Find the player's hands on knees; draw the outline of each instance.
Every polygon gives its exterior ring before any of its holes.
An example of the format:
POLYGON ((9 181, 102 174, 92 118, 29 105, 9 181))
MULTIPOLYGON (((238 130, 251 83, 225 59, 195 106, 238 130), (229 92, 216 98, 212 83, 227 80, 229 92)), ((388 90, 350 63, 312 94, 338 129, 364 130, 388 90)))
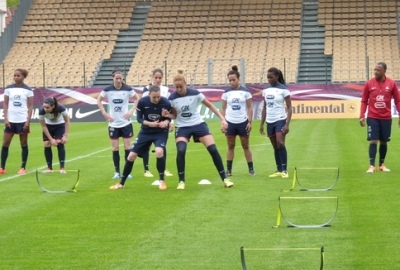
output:
POLYGON ((66 144, 68 140, 69 139, 65 136, 63 136, 61 140, 62 145, 63 144, 66 144))
POLYGON ((50 142, 51 146, 57 146, 58 145, 58 141, 54 139, 51 139, 50 142))

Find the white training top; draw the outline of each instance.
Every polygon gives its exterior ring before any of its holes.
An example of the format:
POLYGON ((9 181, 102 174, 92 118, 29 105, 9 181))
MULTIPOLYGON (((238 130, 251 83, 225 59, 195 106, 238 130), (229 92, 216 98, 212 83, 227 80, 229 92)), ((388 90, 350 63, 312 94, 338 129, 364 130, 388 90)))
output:
POLYGON ((198 105, 205 99, 205 96, 197 90, 193 89, 187 88, 187 93, 183 96, 179 95, 178 92, 174 92, 170 95, 169 99, 173 108, 174 108, 177 114, 176 117, 176 127, 185 127, 197 125, 204 122, 202 118, 198 109, 198 105))
POLYGON ((266 122, 269 123, 273 123, 277 121, 282 120, 287 118, 287 114, 286 112, 284 98, 291 95, 286 86, 280 83, 275 86, 269 86, 262 91, 262 95, 266 104, 267 113, 266 122))
POLYGON ((45 120, 45 123, 48 125, 53 125, 64 124, 65 122, 64 117, 68 115, 68 112, 64 106, 60 104, 58 104, 58 113, 56 118, 54 113, 46 113, 43 107, 43 105, 39 110, 39 120, 45 120))
POLYGON ((16 123, 23 123, 27 121, 28 115, 28 98, 33 97, 34 95, 32 89, 28 86, 24 84, 20 87, 15 84, 11 84, 5 88, 4 95, 9 97, 8 111, 7 115, 9 122, 16 123))
MULTIPOLYGON (((229 122, 238 124, 247 121, 248 116, 247 113, 248 113, 246 101, 252 98, 250 91, 246 88, 241 85, 239 89, 235 89, 231 88, 231 87, 224 91, 221 98, 227 101, 227 106, 225 114, 225 119, 229 122)), ((248 120, 251 121, 251 119, 248 120)))
POLYGON ((125 120, 124 115, 128 113, 129 109, 129 98, 135 96, 135 91, 130 87, 124 84, 120 89, 116 89, 113 84, 104 89, 100 94, 103 98, 107 97, 109 105, 109 114, 114 120, 113 122, 109 122, 110 127, 118 128, 125 127, 132 122, 131 118, 125 120))

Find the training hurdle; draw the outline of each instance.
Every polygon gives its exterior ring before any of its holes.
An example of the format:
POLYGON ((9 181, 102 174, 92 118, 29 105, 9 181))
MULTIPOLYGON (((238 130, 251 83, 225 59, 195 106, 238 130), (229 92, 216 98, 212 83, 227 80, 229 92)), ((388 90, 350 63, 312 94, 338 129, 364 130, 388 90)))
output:
POLYGON ((318 167, 313 168, 309 168, 303 167, 305 168, 299 168, 295 167, 293 178, 292 185, 290 189, 285 189, 282 191, 287 192, 293 191, 296 185, 296 182, 300 187, 300 191, 327 191, 333 189, 333 188, 337 183, 339 178, 339 174, 340 172, 339 167, 322 167, 318 168, 318 167), (312 188, 303 186, 300 180, 298 173, 299 170, 317 171, 318 170, 323 171, 327 171, 331 170, 335 172, 335 176, 332 183, 328 186, 326 187, 316 188, 312 188))
POLYGON ((320 268, 318 269, 322 270, 324 266, 324 247, 318 248, 244 248, 243 245, 240 249, 241 262, 242 266, 242 270, 248 270, 245 259, 245 251, 320 251, 320 268))
MULTIPOLYGON (((77 187, 79 183, 80 179, 80 170, 68 170, 67 173, 69 175, 68 173, 75 173, 71 175, 74 175, 76 174, 76 180, 74 180, 74 183, 72 187, 70 188, 65 189, 53 190, 45 186, 40 180, 39 174, 40 175, 44 175, 43 173, 39 173, 38 169, 37 171, 36 169, 36 180, 39 187, 42 191, 49 193, 62 193, 77 192, 77 187)), ((58 173, 55 171, 51 173, 48 173, 49 175, 58 173)))
POLYGON ((273 226, 273 228, 279 228, 281 223, 281 219, 283 218, 288 225, 288 227, 305 228, 314 228, 331 227, 330 223, 334 220, 337 214, 338 210, 339 201, 337 196, 335 197, 278 197, 278 211, 276 225, 273 226), (288 218, 283 214, 281 202, 283 200, 319 200, 321 199, 327 199, 325 200, 331 199, 336 200, 336 207, 335 212, 334 212, 332 217, 327 221, 319 224, 297 224, 288 220, 288 218))

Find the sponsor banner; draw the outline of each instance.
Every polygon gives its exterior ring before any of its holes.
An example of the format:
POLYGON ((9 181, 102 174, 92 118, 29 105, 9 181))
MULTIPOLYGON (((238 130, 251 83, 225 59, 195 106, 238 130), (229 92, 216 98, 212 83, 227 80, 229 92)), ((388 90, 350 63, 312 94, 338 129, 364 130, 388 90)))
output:
MULTIPOLYGON (((103 116, 97 106, 98 105, 69 105, 70 106, 66 107, 69 116, 72 122, 96 122, 105 121, 104 117, 103 116)), ((39 122, 39 108, 41 107, 34 107, 32 115, 31 122, 39 122)), ((3 108, 0 108, 0 122, 4 122, 4 117, 3 108)))
POLYGON ((308 101, 296 100, 292 102, 293 114, 291 119, 329 119, 352 118, 358 118, 360 110, 360 101, 352 100, 318 100, 308 101))

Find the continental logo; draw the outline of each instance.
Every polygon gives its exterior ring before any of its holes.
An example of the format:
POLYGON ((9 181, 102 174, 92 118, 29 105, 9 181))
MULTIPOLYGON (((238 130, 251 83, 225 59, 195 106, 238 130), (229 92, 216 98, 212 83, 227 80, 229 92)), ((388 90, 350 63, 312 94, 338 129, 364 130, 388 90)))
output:
POLYGON ((357 118, 359 113, 359 102, 352 100, 323 100, 307 101, 301 100, 303 101, 292 101, 293 114, 293 118, 296 119, 322 118, 357 118))

